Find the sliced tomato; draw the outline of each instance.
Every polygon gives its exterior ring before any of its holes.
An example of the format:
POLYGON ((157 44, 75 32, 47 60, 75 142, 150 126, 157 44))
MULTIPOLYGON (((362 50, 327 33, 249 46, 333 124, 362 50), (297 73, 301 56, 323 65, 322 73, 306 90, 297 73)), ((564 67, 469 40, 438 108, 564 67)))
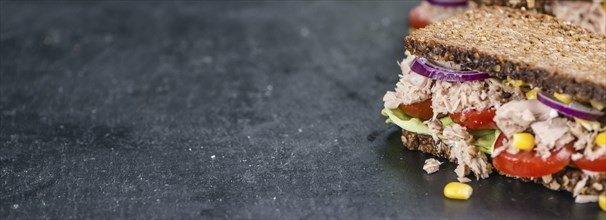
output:
POLYGON ((583 158, 577 160, 572 162, 572 163, 580 169, 596 172, 606 172, 606 155, 604 155, 600 157, 595 159, 596 160, 591 161, 583 157, 583 158))
MULTIPOLYGON (((493 164, 496 169, 513 176, 522 177, 540 177, 555 173, 561 170, 570 163, 570 157, 574 151, 572 147, 573 143, 572 141, 565 146, 558 150, 551 151, 551 155, 547 158, 545 160, 539 156, 535 155, 535 151, 520 151, 516 154, 511 154, 505 151, 502 152, 493 159, 493 164)), ((504 147, 503 142, 506 138, 502 133, 498 138, 495 144, 495 150, 499 148, 504 147)))
POLYGON ((423 19, 419 16, 420 14, 420 7, 416 6, 418 7, 416 7, 410 11, 409 16, 409 26, 415 29, 418 29, 423 28, 431 24, 431 22, 427 20, 423 19))
POLYGON ((432 118, 433 116, 433 110, 431 106, 432 100, 431 98, 429 99, 419 103, 410 104, 406 105, 402 104, 399 105, 399 109, 401 110, 408 115, 412 117, 421 119, 422 120, 427 120, 432 118))
POLYGON ((496 113, 496 108, 491 108, 486 110, 481 111, 471 110, 467 110, 462 112, 454 113, 449 113, 450 118, 456 123, 467 128, 467 129, 474 130, 496 128, 496 124, 494 123, 493 119, 496 113))

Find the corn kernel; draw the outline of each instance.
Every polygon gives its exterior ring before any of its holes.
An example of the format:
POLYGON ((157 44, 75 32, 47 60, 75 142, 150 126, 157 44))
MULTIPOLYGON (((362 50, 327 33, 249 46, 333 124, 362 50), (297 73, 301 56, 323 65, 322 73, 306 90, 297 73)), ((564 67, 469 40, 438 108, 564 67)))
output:
POLYGON ((555 98, 566 104, 568 104, 572 102, 572 96, 566 94, 562 94, 560 93, 554 92, 554 94, 553 94, 555 98))
POLYGON ((603 110, 606 106, 605 106, 601 103, 597 101, 593 100, 590 100, 590 103, 592 106, 594 108, 601 111, 602 110, 603 110))
POLYGON ((513 143, 514 147, 520 150, 531 150, 534 146, 535 145, 534 141, 534 137, 532 134, 528 133, 517 133, 513 135, 513 143))
POLYGON ((509 77, 507 77, 507 79, 505 81, 505 85, 510 86, 512 86, 518 88, 526 85, 526 83, 525 83, 521 80, 514 80, 509 77))
POLYGON ((595 139, 595 143, 599 146, 606 146, 606 132, 602 132, 598 134, 595 139))
POLYGON ((444 188, 444 196, 448 198, 453 199, 467 200, 471 195, 473 191, 473 189, 468 185, 464 183, 456 182, 449 182, 444 188))
POLYGON ((535 99, 537 99, 537 93, 541 91, 541 89, 537 87, 538 88, 535 88, 527 92, 526 91, 526 96, 528 100, 535 99))
POLYGON ((606 194, 601 194, 599 197, 598 201, 600 209, 601 208, 605 213, 606 211, 606 194))

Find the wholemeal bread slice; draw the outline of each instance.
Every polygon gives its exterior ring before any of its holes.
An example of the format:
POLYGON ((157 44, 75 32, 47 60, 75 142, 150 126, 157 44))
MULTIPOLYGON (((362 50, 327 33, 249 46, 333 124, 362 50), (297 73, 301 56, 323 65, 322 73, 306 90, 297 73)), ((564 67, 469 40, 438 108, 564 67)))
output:
POLYGON ((413 33, 405 39, 405 48, 414 55, 430 59, 453 62, 459 64, 464 68, 485 72, 495 77, 503 79, 507 77, 521 80, 533 86, 537 86, 544 89, 572 95, 581 100, 593 100, 606 104, 606 35, 595 33, 547 15, 534 13, 503 7, 494 6, 476 9, 433 24, 419 31, 413 33))
MULTIPOLYGON (((569 167, 559 172, 555 173, 548 177, 538 178, 523 178, 515 177, 527 182, 534 182, 542 185, 550 189, 558 191, 567 191, 572 193, 575 195, 598 195, 605 192, 606 182, 606 173, 602 173, 594 175, 587 174, 576 168, 569 167)), ((434 141, 431 136, 419 134, 407 131, 403 128, 402 133, 402 141, 405 148, 412 150, 416 150, 431 154, 440 157, 448 159, 452 162, 456 162, 456 160, 450 159, 450 147, 439 141, 434 141)), ((502 175, 508 175, 498 172, 502 175)), ((488 169, 492 169, 490 165, 488 169)))

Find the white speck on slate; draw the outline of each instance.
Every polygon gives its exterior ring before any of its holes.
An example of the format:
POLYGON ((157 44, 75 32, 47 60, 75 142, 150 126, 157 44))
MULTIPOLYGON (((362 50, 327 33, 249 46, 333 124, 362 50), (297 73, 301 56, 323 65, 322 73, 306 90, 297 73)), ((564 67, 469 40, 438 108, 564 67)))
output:
POLYGON ((276 197, 273 197, 273 200, 276 200, 276 197))
POLYGON ((19 208, 19 204, 13 204, 11 208, 14 209, 18 209, 19 208))
POLYGON ((271 95, 273 90, 273 86, 271 85, 269 85, 266 87, 265 96, 269 96, 271 95))
POLYGON ((202 59, 203 62, 207 64, 209 64, 213 63, 213 58, 209 56, 204 56, 202 59))
POLYGON ((111 35, 105 35, 104 38, 104 42, 107 43, 111 43, 113 40, 113 36, 111 35))
POLYGON ((391 22, 390 18, 386 17, 385 17, 381 19, 381 24, 384 26, 389 26, 391 22))
POLYGON ((306 37, 309 36, 310 32, 308 28, 306 27, 302 27, 300 30, 300 34, 302 37, 306 37))
POLYGON ((192 149, 190 148, 187 150, 192 151, 192 149))
POLYGON ((300 127, 298 130, 299 134, 300 133, 303 131, 300 127))
POLYGON ((215 159, 215 157, 217 156, 213 155, 212 154, 211 159, 215 159))

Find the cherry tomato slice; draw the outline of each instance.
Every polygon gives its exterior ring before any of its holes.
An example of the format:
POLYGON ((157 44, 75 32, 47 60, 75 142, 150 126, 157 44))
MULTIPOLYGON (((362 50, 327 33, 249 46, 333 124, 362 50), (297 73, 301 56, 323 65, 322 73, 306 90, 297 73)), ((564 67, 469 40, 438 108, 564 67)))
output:
POLYGON ((606 155, 604 155, 592 161, 587 160, 589 159, 583 158, 579 159, 571 162, 580 169, 596 172, 606 172, 606 155))
POLYGON ((493 128, 493 129, 497 127, 493 120, 496 113, 496 108, 491 108, 483 111, 467 110, 462 112, 454 113, 449 113, 450 118, 456 123, 467 128, 468 129, 473 130, 486 129, 493 128))
POLYGON ((420 11, 420 7, 416 6, 418 7, 416 7, 410 11, 409 16, 409 26, 415 29, 418 29, 423 28, 431 24, 431 22, 427 20, 423 19, 419 16, 420 11))
MULTIPOLYGON (((570 163, 570 157, 573 152, 573 147, 572 149, 573 142, 570 142, 562 148, 558 150, 552 151, 550 156, 544 160, 540 156, 536 156, 534 151, 526 151, 522 150, 516 154, 511 154, 505 151, 502 152, 493 159, 493 164, 496 169, 513 176, 524 177, 540 177, 558 172, 570 163)), ((503 140, 506 139, 502 133, 498 138, 495 144, 495 149, 503 147, 503 140)))
POLYGON ((423 102, 406 105, 400 104, 398 108, 408 115, 412 117, 421 119, 422 120, 427 120, 432 118, 433 116, 433 110, 431 106, 432 101, 431 97, 430 99, 423 101, 423 102))

